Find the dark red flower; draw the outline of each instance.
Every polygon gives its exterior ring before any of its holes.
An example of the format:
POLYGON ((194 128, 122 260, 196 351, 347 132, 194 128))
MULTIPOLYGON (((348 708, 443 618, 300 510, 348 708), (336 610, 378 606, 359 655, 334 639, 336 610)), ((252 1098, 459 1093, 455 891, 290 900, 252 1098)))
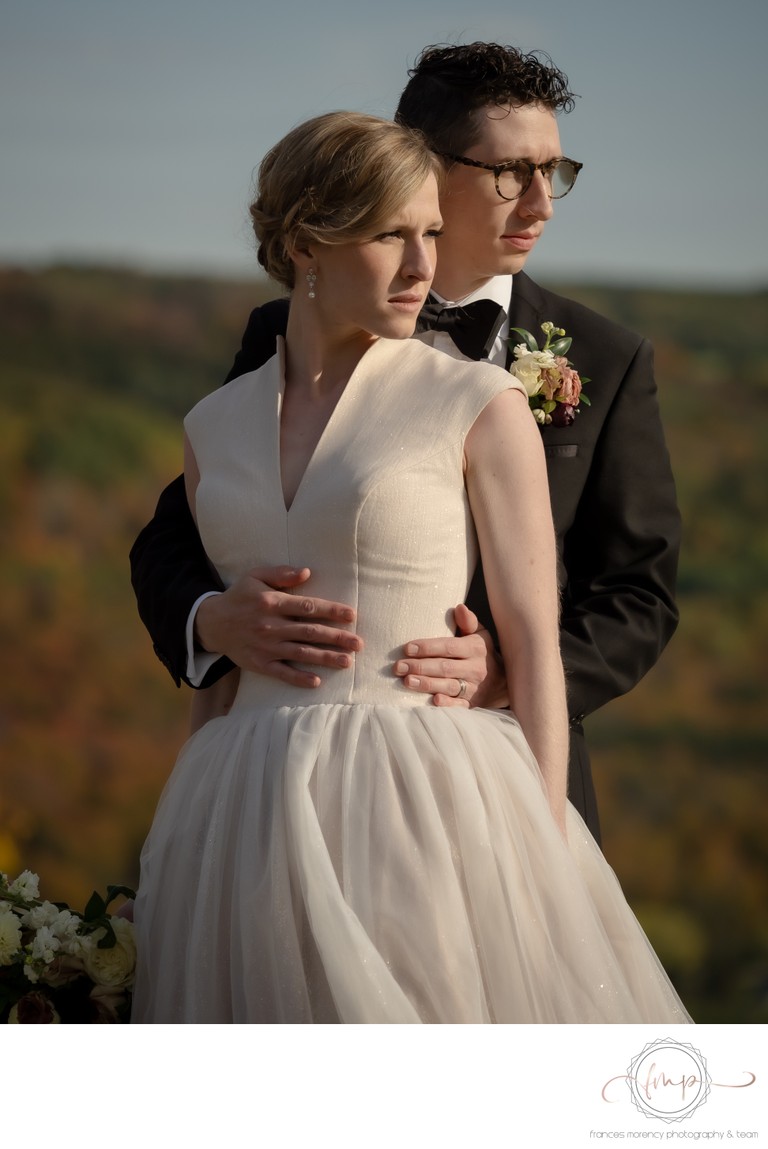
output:
POLYGON ((577 412, 573 405, 566 403, 558 403, 555 408, 551 413, 552 425, 558 427, 566 427, 571 425, 575 420, 577 412))
POLYGON ((10 1013, 9 1022, 24 1024, 43 1024, 60 1023, 60 1018, 50 999, 43 993, 39 991, 32 991, 19 998, 10 1013))

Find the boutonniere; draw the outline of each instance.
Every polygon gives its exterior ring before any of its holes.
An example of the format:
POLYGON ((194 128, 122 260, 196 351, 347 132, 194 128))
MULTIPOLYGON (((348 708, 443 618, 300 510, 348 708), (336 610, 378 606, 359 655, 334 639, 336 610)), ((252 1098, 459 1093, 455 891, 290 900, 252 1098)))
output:
POLYGON ((546 337, 543 347, 539 347, 534 336, 527 329, 511 328, 523 341, 514 345, 513 339, 508 340, 514 348, 514 360, 509 370, 525 387, 534 417, 539 424, 566 427, 574 422, 581 402, 589 407, 590 401, 581 388, 589 379, 582 379, 566 357, 573 340, 566 336, 564 329, 555 327, 552 322, 547 321, 540 326, 546 337))

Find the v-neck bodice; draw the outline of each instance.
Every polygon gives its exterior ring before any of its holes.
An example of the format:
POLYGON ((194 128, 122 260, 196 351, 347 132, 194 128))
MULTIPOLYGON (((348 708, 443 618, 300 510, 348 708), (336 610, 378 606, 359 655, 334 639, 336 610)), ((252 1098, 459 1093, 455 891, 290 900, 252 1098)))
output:
MULTIPOLYGON (((464 598, 478 554, 463 481, 463 446, 467 431, 491 397, 518 384, 500 368, 454 360, 415 341, 379 340, 364 354, 339 400, 311 456, 288 511, 281 483, 279 421, 284 378, 281 355, 206 397, 184 420, 200 471, 196 509, 201 536, 209 556, 227 586, 253 566, 285 564, 310 567, 312 576, 299 592, 350 604, 358 611, 357 629, 366 643, 351 669, 324 672, 321 688, 291 691, 291 702, 384 701, 419 706, 429 699, 402 690, 390 670, 397 648, 413 636, 451 634, 451 608, 464 598)), ((255 676, 242 684, 240 695, 267 705, 285 703, 286 686, 270 679, 255 676)))
POLYGON ((309 471, 309 482, 315 457, 326 449, 326 438, 333 440, 337 409, 342 408, 339 418, 343 421, 343 408, 346 403, 354 403, 357 390, 359 362, 335 402, 313 448, 310 453, 298 482, 290 499, 286 497, 283 476, 281 442, 283 410, 286 392, 286 370, 285 343, 281 336, 277 338, 278 347, 277 354, 279 371, 277 377, 278 382, 276 439, 275 444, 277 464, 277 473, 280 480, 280 487, 285 510, 288 515, 301 492, 309 471))

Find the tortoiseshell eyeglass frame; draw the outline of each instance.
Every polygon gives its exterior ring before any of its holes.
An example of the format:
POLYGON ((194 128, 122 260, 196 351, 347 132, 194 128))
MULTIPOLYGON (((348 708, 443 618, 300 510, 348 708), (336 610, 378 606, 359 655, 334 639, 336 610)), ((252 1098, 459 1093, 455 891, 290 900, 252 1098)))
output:
POLYGON ((440 152, 441 157, 464 165, 479 168, 494 173, 495 189, 500 198, 507 202, 512 202, 526 193, 531 184, 535 172, 540 171, 547 177, 551 176, 559 165, 566 164, 573 169, 573 179, 569 187, 563 192, 558 195, 550 195, 550 199, 562 199, 572 190, 578 175, 584 165, 565 156, 557 157, 540 164, 535 164, 525 160, 514 160, 495 165, 453 154, 440 152), (516 195, 511 197, 504 195, 499 186, 499 179, 502 173, 516 169, 527 169, 528 177, 524 185, 516 195))

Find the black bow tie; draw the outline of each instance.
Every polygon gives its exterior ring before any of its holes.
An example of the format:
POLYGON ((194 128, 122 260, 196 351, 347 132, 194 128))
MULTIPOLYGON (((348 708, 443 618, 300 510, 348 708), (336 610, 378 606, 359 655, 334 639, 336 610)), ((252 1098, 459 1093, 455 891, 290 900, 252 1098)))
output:
POLYGON ((429 299, 421 310, 416 327, 417 333, 429 330, 442 330, 449 334, 459 351, 469 358, 476 360, 487 358, 506 317, 504 309, 491 299, 480 299, 461 307, 451 307, 429 299))

